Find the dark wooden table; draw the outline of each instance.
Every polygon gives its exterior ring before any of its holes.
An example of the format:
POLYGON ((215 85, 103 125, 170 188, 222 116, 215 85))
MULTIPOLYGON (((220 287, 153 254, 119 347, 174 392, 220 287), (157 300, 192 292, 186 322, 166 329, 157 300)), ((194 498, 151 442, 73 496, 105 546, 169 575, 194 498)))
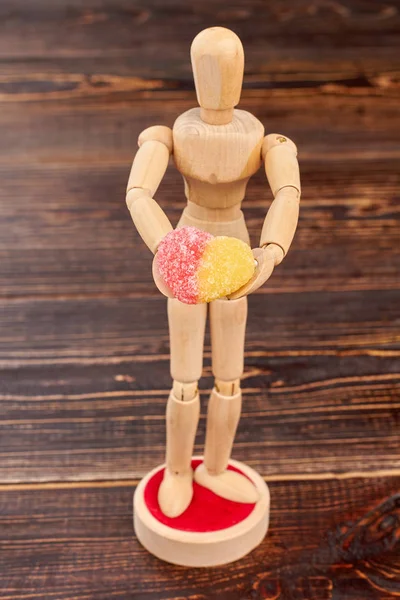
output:
MULTIPOLYGON (((399 55, 400 5, 399 1, 202 0, 196 3, 173 0, 2 0, 0 4, 0 211, 1 342, 0 347, 0 596, 2 600, 169 600, 176 599, 383 600, 400 597, 399 319, 400 315, 399 242, 399 55), (303 196, 299 228, 290 254, 265 287, 251 297, 244 384, 245 400, 234 456, 257 468, 269 482, 272 498, 271 529, 265 542, 247 558, 229 567, 206 570, 176 568, 160 562, 143 551, 133 535, 131 501, 136 482, 163 459, 165 404, 170 384, 165 303, 151 282, 151 257, 134 230, 124 202, 124 190, 139 131, 151 124, 172 124, 177 115, 195 104, 188 51, 191 39, 204 27, 217 24, 232 27, 243 39, 247 61, 242 107, 258 115, 267 129, 292 136, 300 150, 303 196)), ((272 195, 261 171, 250 185, 244 207, 254 245, 272 195)), ((174 223, 184 205, 181 177, 171 168, 157 196, 174 223)), ((212 381, 207 337, 202 416, 212 381)), ((205 425, 202 417, 196 451, 201 451, 205 425)))

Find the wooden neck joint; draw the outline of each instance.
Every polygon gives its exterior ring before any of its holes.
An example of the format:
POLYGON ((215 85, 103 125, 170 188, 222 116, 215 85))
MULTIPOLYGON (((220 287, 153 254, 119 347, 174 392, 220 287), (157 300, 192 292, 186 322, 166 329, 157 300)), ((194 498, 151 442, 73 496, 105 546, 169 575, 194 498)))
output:
POLYGON ((200 110, 200 116, 203 121, 211 125, 224 125, 229 123, 232 121, 234 108, 230 108, 225 110, 220 110, 208 109, 201 107, 200 110))

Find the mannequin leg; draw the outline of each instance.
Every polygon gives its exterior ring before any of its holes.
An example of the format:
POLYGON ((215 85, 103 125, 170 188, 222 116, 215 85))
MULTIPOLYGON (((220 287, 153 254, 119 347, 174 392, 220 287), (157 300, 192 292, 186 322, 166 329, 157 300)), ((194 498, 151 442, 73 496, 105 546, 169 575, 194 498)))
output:
POLYGON ((236 300, 218 300, 210 304, 210 316, 212 351, 212 367, 215 378, 215 386, 211 394, 209 402, 204 459, 204 463, 196 469, 195 478, 198 483, 210 489, 222 497, 240 502, 257 502, 258 494, 255 487, 249 480, 239 473, 227 470, 228 462, 230 458, 234 439, 241 412, 241 399, 240 378, 243 372, 244 356, 244 343, 247 314, 247 296, 236 300))
POLYGON ((193 496, 191 462, 195 437, 198 423, 200 407, 198 388, 198 381, 202 372, 204 338, 207 310, 207 304, 191 305, 184 304, 175 299, 168 299, 168 316, 170 336, 171 370, 171 375, 173 379, 173 386, 169 396, 166 412, 166 468, 163 481, 159 490, 158 499, 161 510, 166 516, 175 517, 183 513, 189 505, 193 496))

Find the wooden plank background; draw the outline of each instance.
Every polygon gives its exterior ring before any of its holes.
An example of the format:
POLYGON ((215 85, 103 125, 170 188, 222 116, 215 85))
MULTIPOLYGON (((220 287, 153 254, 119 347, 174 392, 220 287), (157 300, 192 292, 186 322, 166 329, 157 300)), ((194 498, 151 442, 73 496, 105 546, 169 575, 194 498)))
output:
MULTIPOLYGON (((383 600, 400 597, 400 457, 399 452, 400 360, 399 143, 400 3, 396 0, 268 0, 202 0, 195 3, 173 0, 1 0, 0 13, 0 597, 5 600, 106 600, 256 599, 303 600, 383 600), (188 53, 191 40, 202 28, 216 24, 230 27, 241 36, 247 57, 242 107, 254 113, 267 128, 293 137, 299 148, 303 190, 300 224, 290 253, 265 287, 251 297, 243 387, 246 399, 233 455, 258 469, 270 484, 272 497, 271 530, 261 547, 237 565, 206 571, 170 567, 145 554, 132 534, 131 495, 139 478, 163 459, 165 403, 170 384, 165 303, 151 280, 151 257, 135 232, 124 203, 124 190, 139 131, 151 124, 172 124, 177 115, 196 104, 188 53)), ((252 180, 243 206, 254 245, 272 196, 261 171, 252 180)), ((184 205, 181 177, 171 167, 156 197, 175 224, 184 205)), ((202 416, 195 450, 201 452, 208 393, 212 384, 209 340, 207 336, 202 388, 202 416)))

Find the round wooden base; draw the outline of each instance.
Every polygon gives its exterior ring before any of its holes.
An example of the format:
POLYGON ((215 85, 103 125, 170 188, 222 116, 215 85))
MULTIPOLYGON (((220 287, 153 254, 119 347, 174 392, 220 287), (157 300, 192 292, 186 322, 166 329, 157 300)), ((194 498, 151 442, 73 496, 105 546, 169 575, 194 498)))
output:
MULTIPOLYGON (((259 493, 260 497, 256 504, 244 504, 222 499, 194 482, 194 494, 192 502, 183 515, 174 519, 167 518, 160 511, 156 497, 165 466, 161 465, 146 475, 139 484, 134 495, 134 528, 139 541, 150 553, 162 560, 178 565, 192 567, 208 567, 230 563, 243 557, 260 544, 264 538, 268 528, 270 499, 268 487, 264 481, 254 470, 240 462, 230 460, 229 468, 241 472, 253 482, 259 493)), ((194 468, 203 459, 195 457, 192 464, 194 468)))

